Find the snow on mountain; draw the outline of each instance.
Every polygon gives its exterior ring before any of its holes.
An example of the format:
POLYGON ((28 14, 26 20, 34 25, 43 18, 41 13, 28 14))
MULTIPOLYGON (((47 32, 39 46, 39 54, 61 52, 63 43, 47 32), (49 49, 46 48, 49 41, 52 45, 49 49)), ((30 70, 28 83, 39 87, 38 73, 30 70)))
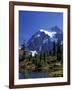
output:
POLYGON ((40 32, 43 32, 47 35, 51 37, 49 38, 53 38, 56 33, 56 32, 47 31, 43 29, 40 29, 40 32))
POLYGON ((44 43, 48 42, 48 39, 44 39, 43 42, 44 43))
POLYGON ((36 56, 34 55, 38 53, 37 52, 35 49, 34 51, 30 51, 32 54, 32 56, 36 56))
POLYGON ((40 37, 40 34, 38 34, 37 37, 40 37))
POLYGON ((41 29, 32 35, 30 39, 29 39, 27 43, 27 47, 31 52, 32 50, 32 56, 33 56, 38 52, 44 51, 43 52, 48 50, 48 51, 52 50, 53 46, 53 42, 57 43, 58 40, 63 41, 63 34, 62 30, 57 27, 53 27, 53 28, 48 30, 42 29, 41 29))
POLYGON ((57 42, 59 40, 56 38, 52 38, 51 40, 53 43, 53 41, 57 42))

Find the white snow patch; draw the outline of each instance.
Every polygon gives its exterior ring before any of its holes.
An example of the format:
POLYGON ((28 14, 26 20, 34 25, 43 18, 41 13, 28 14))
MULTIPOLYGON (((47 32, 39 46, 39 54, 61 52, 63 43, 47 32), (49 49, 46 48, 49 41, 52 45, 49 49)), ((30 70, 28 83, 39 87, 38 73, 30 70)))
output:
POLYGON ((32 54, 32 56, 36 56, 34 55, 37 54, 37 51, 30 51, 32 54))
POLYGON ((37 37, 40 37, 40 34, 38 34, 37 37))
POLYGON ((55 32, 47 31, 43 29, 40 29, 40 32, 43 32, 52 38, 53 38, 53 36, 57 33, 55 32))
POLYGON ((57 42, 58 39, 56 38, 52 38, 51 40, 53 43, 53 41, 57 42))

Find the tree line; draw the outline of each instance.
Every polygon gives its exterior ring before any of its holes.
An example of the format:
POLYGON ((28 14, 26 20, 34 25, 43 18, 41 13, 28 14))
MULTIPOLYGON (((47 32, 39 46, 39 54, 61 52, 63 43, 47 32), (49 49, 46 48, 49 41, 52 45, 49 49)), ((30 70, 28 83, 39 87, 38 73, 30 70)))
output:
POLYGON ((39 66, 45 64, 43 63, 47 63, 48 57, 49 56, 53 56, 51 57, 56 56, 57 58, 57 60, 63 62, 63 45, 62 45, 60 40, 58 40, 56 44, 55 40, 53 43, 53 47, 51 51, 41 52, 39 54, 35 54, 34 58, 32 55, 33 54, 31 54, 26 57, 26 47, 25 40, 21 47, 21 51, 22 49, 24 51, 22 56, 21 57, 19 56, 20 61, 27 59, 29 61, 31 61, 35 64, 39 66))

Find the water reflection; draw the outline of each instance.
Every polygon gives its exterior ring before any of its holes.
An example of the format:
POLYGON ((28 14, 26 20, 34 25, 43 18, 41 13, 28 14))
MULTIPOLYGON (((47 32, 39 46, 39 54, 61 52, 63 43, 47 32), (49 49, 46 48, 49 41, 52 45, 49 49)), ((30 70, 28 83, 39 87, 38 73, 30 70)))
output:
POLYGON ((23 79, 34 78, 43 78, 48 77, 48 72, 44 71, 34 71, 30 72, 26 71, 22 73, 19 73, 19 79, 23 79))

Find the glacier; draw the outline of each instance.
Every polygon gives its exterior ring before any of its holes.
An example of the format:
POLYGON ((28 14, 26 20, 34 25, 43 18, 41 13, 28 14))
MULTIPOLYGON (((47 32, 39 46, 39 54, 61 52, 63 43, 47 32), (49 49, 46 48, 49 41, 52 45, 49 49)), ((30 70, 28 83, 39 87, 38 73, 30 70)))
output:
POLYGON ((47 35, 51 37, 49 38, 53 38, 55 36, 56 32, 49 31, 42 29, 40 29, 40 32, 43 32, 47 35))

